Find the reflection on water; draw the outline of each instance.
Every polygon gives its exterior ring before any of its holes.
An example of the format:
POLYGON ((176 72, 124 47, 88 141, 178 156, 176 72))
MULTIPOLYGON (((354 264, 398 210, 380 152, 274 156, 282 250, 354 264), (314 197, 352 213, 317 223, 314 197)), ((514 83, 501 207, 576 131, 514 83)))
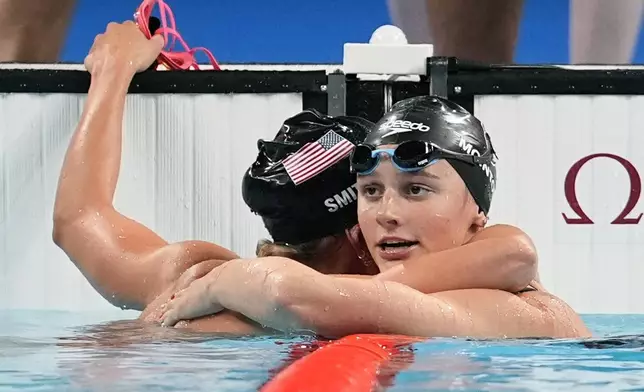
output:
POLYGON ((0 391, 7 387, 29 390, 110 391, 142 390, 197 391, 252 391, 266 381, 271 367, 280 367, 291 344, 308 338, 231 338, 182 331, 143 324, 136 321, 121 321, 53 329, 53 333, 47 329, 45 320, 40 320, 44 323, 26 322, 18 329, 14 323, 10 331, 25 330, 23 337, 7 335, 0 325, 0 391))
POLYGON ((58 354, 58 368, 73 383, 73 387, 95 390, 125 390, 134 386, 143 389, 154 388, 191 391, 216 390, 235 391, 254 390, 265 381, 271 367, 279 366, 288 347, 276 345, 271 338, 229 338, 204 334, 192 333, 129 321, 109 323, 82 328, 76 334, 58 339, 57 346, 65 349, 58 354))
POLYGON ((467 345, 450 340, 435 340, 433 345, 426 344, 418 345, 414 363, 403 373, 399 374, 393 391, 423 390, 496 391, 539 391, 572 390, 584 391, 603 390, 607 391, 628 390, 644 385, 644 354, 641 348, 642 336, 625 336, 620 338, 620 350, 610 346, 602 346, 601 342, 614 342, 619 339, 596 338, 584 341, 574 340, 557 340, 469 341, 467 345))
MULTIPOLYGON (((142 391, 154 390, 173 391, 254 391, 288 363, 316 349, 317 345, 313 338, 304 336, 231 338, 183 331, 142 324, 135 321, 102 322, 64 313, 38 312, 0 313, 0 390, 11 389, 47 391, 142 391)), ((640 327, 642 319, 622 319, 618 322, 633 328, 614 328, 613 336, 584 340, 556 340, 469 341, 465 340, 437 339, 401 349, 379 376, 380 388, 393 391, 477 391, 634 390, 644 384, 644 335, 629 334, 640 327)), ((616 325, 616 320, 603 318, 601 326, 616 325)))

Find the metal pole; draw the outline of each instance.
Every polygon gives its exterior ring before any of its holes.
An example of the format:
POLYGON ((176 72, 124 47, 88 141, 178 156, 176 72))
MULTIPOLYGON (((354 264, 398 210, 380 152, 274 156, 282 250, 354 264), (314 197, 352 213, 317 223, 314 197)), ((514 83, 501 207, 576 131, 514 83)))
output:
POLYGON ((346 79, 344 74, 340 71, 336 71, 327 75, 327 100, 328 106, 327 111, 330 116, 344 116, 346 113, 346 79))

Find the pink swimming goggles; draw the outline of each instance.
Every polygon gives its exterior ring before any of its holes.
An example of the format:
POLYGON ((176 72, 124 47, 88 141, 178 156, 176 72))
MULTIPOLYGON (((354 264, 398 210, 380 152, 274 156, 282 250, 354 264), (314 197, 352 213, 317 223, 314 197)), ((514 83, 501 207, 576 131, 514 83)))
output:
POLYGON ((165 42, 165 46, 157 60, 158 65, 156 69, 183 70, 200 70, 195 57, 196 53, 200 51, 206 55, 214 70, 220 70, 220 67, 216 59, 208 49, 202 47, 190 48, 177 31, 173 13, 169 6, 162 0, 144 0, 134 15, 134 19, 136 23, 147 38, 151 38, 153 34, 161 34, 165 42), (155 5, 159 7, 160 23, 160 27, 153 33, 150 29, 150 22, 155 5), (183 51, 174 50, 177 43, 183 48, 183 51))

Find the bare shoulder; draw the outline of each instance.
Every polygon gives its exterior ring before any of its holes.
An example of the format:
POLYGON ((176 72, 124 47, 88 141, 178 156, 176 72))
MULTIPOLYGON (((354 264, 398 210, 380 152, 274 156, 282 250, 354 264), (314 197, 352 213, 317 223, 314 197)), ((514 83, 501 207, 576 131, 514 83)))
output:
POLYGON ((227 260, 238 259, 239 257, 236 253, 228 249, 213 243, 205 241, 192 240, 176 243, 192 258, 201 261, 209 259, 220 259, 227 260))
POLYGON ((539 313, 553 318, 556 322, 553 325, 557 337, 590 337, 591 333, 579 315, 564 301, 560 298, 552 294, 545 291, 530 291, 516 294, 516 296, 534 309, 539 313))
POLYGON ((491 337, 495 336, 504 337, 548 337, 561 338, 584 337, 591 335, 581 319, 565 302, 551 294, 534 291, 518 294, 514 294, 499 290, 479 289, 468 289, 443 292, 429 295, 442 303, 442 308, 449 310, 444 316, 456 319, 466 318, 470 322, 458 324, 460 335, 476 337, 491 337))
POLYGON ((504 237, 523 236, 529 239, 529 236, 524 231, 517 227, 512 225, 502 224, 497 224, 486 227, 478 232, 473 238, 473 241, 477 240, 490 238, 497 237, 504 237))
POLYGON ((171 244, 159 250, 160 254, 152 254, 150 257, 161 260, 163 278, 165 287, 169 286, 176 281, 190 268, 208 260, 217 260, 222 263, 231 260, 239 258, 239 256, 230 250, 210 242, 202 241, 184 241, 171 244))

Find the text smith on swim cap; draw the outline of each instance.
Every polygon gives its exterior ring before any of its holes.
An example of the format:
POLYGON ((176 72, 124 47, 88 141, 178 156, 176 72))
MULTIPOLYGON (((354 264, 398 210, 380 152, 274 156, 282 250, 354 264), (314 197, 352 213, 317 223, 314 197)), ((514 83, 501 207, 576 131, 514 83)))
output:
POLYGON ((324 204, 327 208, 328 212, 335 212, 342 208, 343 208, 358 200, 357 199, 357 184, 352 185, 339 193, 334 195, 331 197, 324 200, 324 204))

